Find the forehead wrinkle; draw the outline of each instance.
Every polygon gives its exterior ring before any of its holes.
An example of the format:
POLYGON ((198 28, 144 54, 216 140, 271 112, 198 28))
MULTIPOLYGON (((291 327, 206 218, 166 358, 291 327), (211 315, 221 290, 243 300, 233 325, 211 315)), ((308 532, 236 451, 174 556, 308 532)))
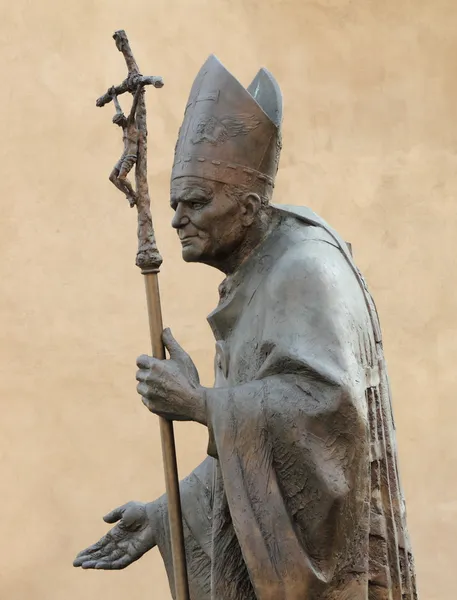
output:
POLYGON ((179 202, 185 202, 203 198, 208 199, 212 199, 214 193, 210 185, 206 185, 204 182, 186 182, 185 185, 176 186, 171 193, 171 205, 176 204, 179 202))
POLYGON ((204 197, 210 197, 211 195, 208 190, 201 186, 189 186, 183 190, 183 191, 180 195, 180 200, 186 201, 191 200, 198 199, 204 197))

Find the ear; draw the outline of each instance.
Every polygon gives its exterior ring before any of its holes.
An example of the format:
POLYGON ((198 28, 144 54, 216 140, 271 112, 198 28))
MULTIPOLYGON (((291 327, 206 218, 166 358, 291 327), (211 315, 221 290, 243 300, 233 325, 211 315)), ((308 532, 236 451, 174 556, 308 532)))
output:
POLYGON ((261 208, 262 203, 260 198, 257 193, 250 192, 245 194, 242 198, 242 216, 243 224, 247 227, 251 225, 256 218, 261 208))

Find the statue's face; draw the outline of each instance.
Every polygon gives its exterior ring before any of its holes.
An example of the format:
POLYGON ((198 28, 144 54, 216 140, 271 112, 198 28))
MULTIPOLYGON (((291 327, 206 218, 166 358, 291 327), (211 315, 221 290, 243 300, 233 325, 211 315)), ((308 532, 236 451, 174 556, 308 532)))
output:
POLYGON ((217 268, 224 264, 230 254, 239 249, 246 235, 246 220, 237 199, 226 193, 222 184, 195 177, 182 177, 172 182, 171 191, 171 205, 175 213, 172 223, 178 234, 181 241, 183 259, 187 262, 200 262, 212 265, 217 268))

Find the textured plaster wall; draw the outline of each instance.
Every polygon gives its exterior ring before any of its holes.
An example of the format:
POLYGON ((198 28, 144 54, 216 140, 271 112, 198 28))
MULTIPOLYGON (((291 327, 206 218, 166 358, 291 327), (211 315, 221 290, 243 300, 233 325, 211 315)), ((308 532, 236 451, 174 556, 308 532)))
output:
MULTIPOLYGON (((220 0, 40 1, 15 0, 3 6, 0 27, 1 60, 0 129, 2 133, 0 245, 0 467, 1 475, 0 598, 7 600, 169 599, 165 576, 157 550, 122 573, 84 572, 70 567, 75 553, 104 534, 103 513, 129 499, 153 499, 164 491, 157 420, 145 410, 135 392, 135 357, 149 349, 143 283, 134 263, 136 249, 135 214, 106 178, 120 151, 119 131, 111 123, 111 108, 95 109, 95 98, 126 75, 123 60, 110 36, 116 28, 126 28, 143 73, 163 75, 167 87, 149 93, 150 181, 159 244, 165 260, 161 281, 165 322, 195 359, 205 384, 212 385, 212 339, 204 318, 217 301, 218 274, 205 267, 185 265, 169 223, 168 182, 175 138, 193 77, 212 51, 247 85, 261 64, 277 75, 285 98, 284 145, 276 202, 306 203, 330 221, 349 241, 375 295, 382 320, 393 389, 401 464, 422 599, 454 600, 455 544, 457 529, 455 360, 457 355, 455 260, 457 165, 457 89, 455 73, 457 50, 457 8, 454 0, 304 0, 286 1, 220 0)), ((184 476, 205 455, 206 437, 202 427, 185 424, 178 427, 179 465, 184 476)))

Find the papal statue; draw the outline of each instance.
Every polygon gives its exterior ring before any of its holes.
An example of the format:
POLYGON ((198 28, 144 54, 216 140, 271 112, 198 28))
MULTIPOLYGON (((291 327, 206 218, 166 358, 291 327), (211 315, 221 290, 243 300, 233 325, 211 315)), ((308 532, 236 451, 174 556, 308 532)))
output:
MULTIPOLYGON (((350 247, 327 223, 305 206, 271 204, 281 147, 282 97, 276 80, 262 68, 247 89, 213 56, 209 57, 194 80, 178 137, 171 176, 172 225, 181 240, 183 261, 203 263, 224 272, 219 304, 207 318, 215 338, 215 387, 203 387, 191 358, 166 329, 162 337, 171 357, 165 361, 142 355, 137 361, 138 392, 149 411, 171 419, 196 421, 208 430, 207 456, 180 485, 190 595, 193 600, 417 600, 413 559, 407 531, 404 502, 398 469, 394 419, 380 327, 374 302, 352 257, 350 247)), ((106 515, 105 522, 116 524, 101 540, 80 553, 73 564, 84 568, 123 569, 157 545, 174 591, 166 495, 148 504, 129 502, 106 515)))

